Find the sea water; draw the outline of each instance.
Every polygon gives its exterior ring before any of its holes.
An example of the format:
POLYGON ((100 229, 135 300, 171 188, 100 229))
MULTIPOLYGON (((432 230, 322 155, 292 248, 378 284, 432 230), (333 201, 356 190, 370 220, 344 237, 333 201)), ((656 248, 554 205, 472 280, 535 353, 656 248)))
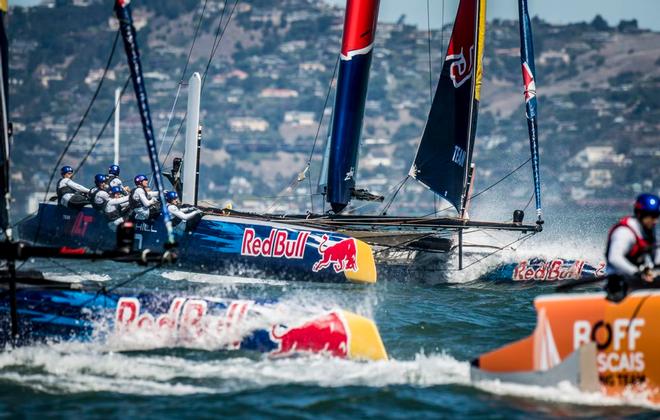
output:
MULTIPOLYGON (((535 296, 553 292, 554 284, 526 284, 484 281, 480 277, 495 265, 530 256, 599 259, 603 236, 586 244, 581 237, 556 241, 551 232, 544 238, 534 238, 519 247, 502 251, 464 271, 454 271, 441 282, 412 282, 405 278, 389 278, 382 272, 377 285, 292 283, 260 278, 241 278, 179 271, 170 267, 148 273, 129 286, 138 288, 251 299, 279 299, 291 305, 325 308, 338 306, 375 319, 391 360, 374 362, 354 361, 318 356, 276 358, 248 352, 177 349, 126 351, 100 343, 66 343, 24 347, 0 351, 0 414, 24 417, 110 417, 129 416, 159 418, 168 417, 293 417, 297 418, 442 417, 532 418, 562 416, 598 417, 609 416, 657 417, 657 409, 634 397, 620 399, 580 392, 567 384, 545 388, 486 381, 472 382, 469 376, 469 361, 482 353, 530 334, 536 324, 532 301, 535 296)), ((136 272, 136 267, 107 263, 92 266, 60 261, 35 261, 27 265, 67 280, 85 279, 111 283, 136 272)))

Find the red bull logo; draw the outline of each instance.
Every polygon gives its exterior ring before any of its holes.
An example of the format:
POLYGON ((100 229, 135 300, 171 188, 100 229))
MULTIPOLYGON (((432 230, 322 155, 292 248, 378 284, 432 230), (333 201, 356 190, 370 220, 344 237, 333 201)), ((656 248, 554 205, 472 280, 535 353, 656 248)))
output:
POLYGON ((357 258, 357 245, 354 238, 347 238, 331 245, 325 245, 328 241, 328 235, 324 233, 321 244, 319 244, 318 251, 322 258, 313 265, 312 270, 317 272, 332 265, 335 272, 338 273, 350 270, 356 272, 358 271, 357 258))
POLYGON ((277 258, 283 257, 289 259, 303 259, 306 245, 310 233, 305 231, 299 232, 296 239, 289 239, 289 234, 287 230, 272 229, 268 238, 258 238, 254 229, 250 228, 246 228, 243 235, 241 251, 241 255, 250 256, 257 256, 277 258))
POLYGON ((471 78, 474 59, 474 45, 471 45, 469 49, 469 53, 467 61, 465 57, 463 47, 458 54, 453 54, 447 55, 446 60, 447 61, 451 62, 449 71, 451 79, 455 88, 458 88, 471 78))
POLYGON ((532 98, 536 97, 536 87, 535 83, 534 76, 527 62, 523 62, 522 67, 522 72, 524 83, 525 90, 524 93, 526 102, 530 101, 532 98))
MULTIPOLYGON (((567 261, 560 259, 556 259, 549 261, 540 261, 531 263, 526 260, 519 263, 514 269, 512 280, 517 281, 547 281, 570 280, 576 280, 587 274, 585 267, 589 267, 587 263, 583 260, 567 261)), ((601 262, 597 268, 590 267, 590 271, 593 270, 593 276, 604 276, 605 263, 601 262)))
POLYGON ((273 353, 277 355, 289 354, 295 352, 304 352, 323 353, 337 357, 345 357, 348 355, 349 343, 349 330, 345 322, 339 312, 334 311, 325 315, 303 324, 297 327, 288 328, 280 326, 272 328, 270 335, 271 339, 278 344, 278 349, 273 353))
POLYGON ((156 316, 147 312, 141 313, 141 304, 137 298, 121 298, 118 303, 115 314, 115 333, 120 334, 140 332, 153 333, 161 337, 174 338, 186 342, 194 341, 207 336, 218 338, 226 347, 236 349, 240 348, 240 332, 239 328, 253 302, 249 301, 232 301, 224 314, 216 315, 208 315, 208 302, 200 299, 174 298, 171 303, 167 312, 156 316))

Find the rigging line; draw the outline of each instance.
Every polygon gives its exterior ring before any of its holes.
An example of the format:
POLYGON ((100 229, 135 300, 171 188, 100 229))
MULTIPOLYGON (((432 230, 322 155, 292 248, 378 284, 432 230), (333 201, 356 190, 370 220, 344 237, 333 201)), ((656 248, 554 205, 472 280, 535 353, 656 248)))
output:
POLYGON ((205 0, 203 6, 201 14, 198 20, 191 45, 187 57, 180 79, 175 97, 170 113, 168 117, 168 121, 164 132, 161 139, 161 144, 158 153, 159 158, 173 117, 175 108, 180 94, 182 84, 184 83, 185 77, 186 72, 189 65, 193 49, 194 49, 203 17, 204 17, 207 4, 208 0, 205 0))
POLYGON ((208 0, 205 0, 203 6, 202 11, 197 23, 194 34, 192 43, 190 48, 188 54, 184 68, 182 72, 180 80, 180 85, 184 81, 186 72, 190 62, 191 57, 198 35, 199 31, 205 12, 207 6, 208 0))
POLYGON ((324 117, 326 107, 329 100, 330 94, 331 96, 332 87, 336 74, 338 66, 340 59, 339 54, 335 62, 332 76, 329 83, 324 103, 321 114, 321 118, 318 126, 313 144, 308 160, 308 164, 311 162, 316 146, 322 125, 324 117))
POLYGON ((427 26, 428 32, 427 30, 428 38, 428 53, 429 75, 429 96, 432 105, 433 97, 433 80, 432 76, 431 41, 432 36, 430 24, 430 7, 429 0, 426 1, 427 15, 427 26))
MULTIPOLYGON (((93 297, 83 302, 78 308, 83 308, 95 301, 100 297, 98 296, 104 295, 117 289, 117 288, 127 284, 152 271, 157 268, 161 267, 163 263, 159 263, 140 272, 132 276, 127 280, 111 288, 107 289, 101 285, 93 297)), ((75 310, 77 308, 66 307, 43 322, 47 324, 52 322, 67 315, 71 310, 75 310)), ((44 301, 37 305, 33 309, 33 310, 37 309, 46 302, 44 301)))
MULTIPOLYGON (((236 0, 224 27, 223 29, 222 23, 225 15, 226 7, 224 7, 217 28, 213 45, 202 78, 201 90, 203 90, 207 74, 211 63, 223 37, 226 29, 231 21, 235 9, 240 0, 236 0)), ((167 154, 163 160, 163 164, 166 162, 180 133, 187 116, 187 109, 179 125, 168 150, 167 154)))
MULTIPOLYGON (((532 232, 517 239, 502 247, 498 248, 494 251, 479 259, 469 264, 461 269, 464 270, 490 257, 494 255, 519 242, 524 241, 528 239, 532 236, 536 234, 536 232, 532 232)), ((461 271, 461 270, 453 269, 450 271, 461 271)))
POLYGON ((170 112, 168 116, 168 120, 164 131, 161 137, 161 140, 158 152, 159 162, 162 152, 170 125, 173 118, 175 109, 178 102, 179 95, 180 95, 182 84, 181 80, 178 84, 177 91, 170 112))
MULTIPOLYGON (((531 161, 531 157, 530 157, 516 168, 511 171, 494 183, 482 190, 477 193, 473 194, 470 200, 473 200, 496 186, 511 176, 518 171, 528 163, 531 161)), ((454 208, 453 206, 449 206, 436 212, 430 213, 420 217, 426 217, 431 216, 444 211, 454 208)))
MULTIPOLYGON (((331 94, 333 82, 334 81, 340 59, 339 54, 336 59, 333 71, 328 87, 323 107, 321 111, 321 115, 320 119, 315 136, 313 144, 307 163, 307 167, 311 166, 311 162, 314 154, 318 139, 323 122, 326 108, 331 94)), ((307 178, 309 178, 310 204, 312 213, 314 212, 313 191, 311 176, 307 178)))
POLYGON ((97 98, 105 80, 108 71, 111 65, 112 59, 114 55, 118 41, 120 32, 121 31, 117 30, 110 53, 100 80, 92 97, 82 117, 73 133, 67 142, 65 148, 60 155, 52 171, 43 200, 46 201, 48 198, 48 194, 53 180, 58 168, 69 149, 83 125, 94 103, 97 98))
POLYGON ((105 131, 107 127, 111 121, 116 111, 117 107, 131 80, 131 77, 129 76, 126 81, 120 93, 119 99, 114 105, 112 109, 100 131, 95 139, 93 143, 79 164, 77 170, 76 168, 76 173, 80 171, 95 148, 99 142, 105 131))
MULTIPOLYGON (((45 203, 48 199, 48 194, 58 168, 84 123, 90 111, 98 96, 111 64, 117 46, 120 33, 119 27, 114 38, 112 47, 103 72, 95 91, 82 117, 73 133, 69 139, 64 149, 61 153, 51 173, 43 200, 45 203)), ((42 219, 40 215, 37 225, 33 241, 37 242, 40 234, 42 219)))
POLYGON ((381 212, 381 215, 386 215, 398 194, 402 188, 407 182, 410 178, 410 175, 406 175, 406 176, 398 185, 395 192, 390 199, 381 212))

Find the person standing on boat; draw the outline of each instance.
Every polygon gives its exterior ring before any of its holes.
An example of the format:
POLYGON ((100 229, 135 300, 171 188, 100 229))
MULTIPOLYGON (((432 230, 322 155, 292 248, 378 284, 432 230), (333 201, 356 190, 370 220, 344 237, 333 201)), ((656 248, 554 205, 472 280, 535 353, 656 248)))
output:
POLYGON ((121 179, 119 178, 120 170, 119 165, 114 164, 109 166, 107 178, 108 178, 108 191, 113 187, 117 186, 121 188, 123 195, 127 195, 130 193, 130 189, 128 186, 124 186, 121 179))
POLYGON ((111 198, 107 191, 108 186, 107 181, 107 177, 103 174, 96 174, 94 179, 95 187, 90 190, 90 199, 92 207, 99 212, 103 212, 106 206, 107 201, 111 198))
POLYGON ((134 220, 146 220, 157 217, 160 213, 160 204, 157 198, 158 194, 157 192, 150 192, 148 185, 148 179, 145 175, 141 174, 135 177, 134 180, 136 187, 129 193, 129 203, 130 207, 133 211, 134 220))
POLYGON ((660 264, 660 254, 657 249, 655 227, 660 216, 660 197, 652 194, 641 194, 636 200, 634 208, 634 216, 628 216, 623 218, 612 227, 609 233, 606 254, 608 278, 608 289, 621 287, 623 279, 637 276, 647 283, 652 283, 654 279, 653 266, 660 264))
POLYGON ((108 226, 114 231, 116 231, 117 227, 125 221, 125 217, 129 211, 129 195, 123 195, 124 191, 120 186, 115 186, 110 188, 110 198, 107 202, 105 207, 104 212, 109 221, 108 226))
POLYGON ((172 218, 172 224, 176 227, 181 226, 182 229, 187 230, 194 228, 201 219, 203 215, 202 211, 192 206, 183 208, 179 208, 180 204, 178 195, 176 191, 169 191, 164 195, 168 204, 167 208, 172 218))
POLYGON ((73 181, 73 176, 74 172, 72 166, 63 166, 61 169, 61 174, 62 178, 58 181, 56 193, 57 193, 58 203, 62 206, 78 210, 82 209, 87 204, 89 204, 89 199, 87 195, 90 191, 89 189, 73 181))

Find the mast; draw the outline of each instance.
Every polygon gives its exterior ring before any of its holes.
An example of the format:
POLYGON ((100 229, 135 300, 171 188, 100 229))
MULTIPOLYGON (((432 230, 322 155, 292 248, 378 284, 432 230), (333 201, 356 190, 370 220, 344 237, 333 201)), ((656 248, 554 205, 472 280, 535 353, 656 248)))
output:
POLYGON ((135 29, 133 23, 130 6, 130 0, 116 0, 115 6, 115 10, 119 23, 134 89, 137 101, 150 160, 151 168, 156 186, 162 206, 162 213, 167 234, 167 245, 171 246, 175 244, 172 228, 172 224, 170 215, 167 209, 164 193, 164 185, 157 153, 156 145, 150 113, 146 89, 144 83, 143 75, 135 29))
POLYGON ((409 175, 451 203, 462 217, 467 199, 467 181, 473 153, 483 70, 482 62, 485 40, 486 0, 461 0, 439 81, 422 137, 409 175))
POLYGON ((8 83, 8 40, 4 24, 5 16, 7 12, 7 0, 0 0, 0 78, 2 82, 0 85, 0 189, 0 229, 4 234, 4 239, 11 242, 12 234, 9 222, 11 195, 10 197, 10 188, 9 153, 10 149, 7 107, 8 83))
POLYGON ((355 185, 360 138, 366 98, 378 14, 379 0, 347 0, 345 19, 337 83, 337 89, 333 113, 328 163, 327 192, 326 198, 335 213, 341 212, 349 202, 355 185))
POLYGON ((537 118, 537 105, 535 75, 534 52, 532 31, 527 4, 527 0, 518 0, 520 36, 521 47, 520 49, 523 81, 524 85, 524 95, 526 106, 526 115, 528 128, 534 185, 535 201, 538 221, 542 223, 543 217, 542 212, 540 178, 538 137, 537 118))
POLYGON ((198 153, 198 139, 200 112, 201 80, 200 74, 196 72, 189 78, 185 142, 183 169, 183 182, 182 203, 187 204, 196 205, 197 178, 199 158, 198 153))

